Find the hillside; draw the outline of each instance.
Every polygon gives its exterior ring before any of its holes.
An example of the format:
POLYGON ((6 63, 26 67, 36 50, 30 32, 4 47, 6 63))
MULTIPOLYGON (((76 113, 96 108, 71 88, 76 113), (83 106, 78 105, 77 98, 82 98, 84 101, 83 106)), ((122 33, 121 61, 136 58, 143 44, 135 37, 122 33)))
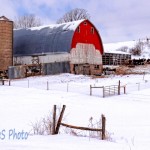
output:
POLYGON ((144 38, 146 39, 142 39, 130 41, 120 42, 114 43, 110 43, 104 44, 104 48, 105 52, 116 52, 114 53, 118 52, 119 53, 123 51, 123 52, 127 52, 130 53, 131 49, 137 48, 141 50, 141 54, 139 55, 132 55, 132 58, 138 58, 136 59, 141 58, 150 58, 150 38, 144 38))

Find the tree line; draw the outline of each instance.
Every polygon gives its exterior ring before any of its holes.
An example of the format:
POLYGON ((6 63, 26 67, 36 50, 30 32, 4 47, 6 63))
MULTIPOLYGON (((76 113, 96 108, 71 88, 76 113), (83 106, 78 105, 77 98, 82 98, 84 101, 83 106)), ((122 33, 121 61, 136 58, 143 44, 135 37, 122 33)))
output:
MULTIPOLYGON (((24 28, 28 28, 32 27, 41 26, 43 24, 40 18, 39 19, 36 15, 32 14, 27 14, 25 15, 16 17, 14 21, 14 29, 24 28)), ((60 18, 56 21, 57 24, 69 22, 75 21, 83 19, 87 19, 90 20, 90 16, 88 12, 84 9, 76 8, 66 13, 60 18)))

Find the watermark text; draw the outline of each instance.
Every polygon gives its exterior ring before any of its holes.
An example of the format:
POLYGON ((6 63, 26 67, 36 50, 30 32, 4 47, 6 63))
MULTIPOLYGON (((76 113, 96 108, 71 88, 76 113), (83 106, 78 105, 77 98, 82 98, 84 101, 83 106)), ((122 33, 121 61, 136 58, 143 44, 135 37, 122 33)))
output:
POLYGON ((0 131, 0 140, 6 140, 4 139, 13 140, 27 140, 28 138, 29 133, 24 131, 25 130, 18 131, 15 129, 11 129, 7 130, 3 129, 1 130, 0 131))

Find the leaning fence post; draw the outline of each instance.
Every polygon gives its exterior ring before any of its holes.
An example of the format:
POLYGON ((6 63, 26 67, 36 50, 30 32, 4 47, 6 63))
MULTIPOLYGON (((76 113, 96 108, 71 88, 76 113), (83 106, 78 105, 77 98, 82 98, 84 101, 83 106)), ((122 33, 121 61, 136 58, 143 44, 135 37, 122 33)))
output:
POLYGON ((102 140, 106 139, 105 138, 105 132, 106 120, 105 116, 102 114, 102 140))
POLYGON ((56 105, 54 105, 53 110, 53 121, 52 134, 53 136, 55 134, 55 130, 56 122, 56 105))
POLYGON ((61 123, 63 116, 66 106, 67 105, 63 105, 63 107, 58 120, 55 132, 55 134, 58 134, 61 123))

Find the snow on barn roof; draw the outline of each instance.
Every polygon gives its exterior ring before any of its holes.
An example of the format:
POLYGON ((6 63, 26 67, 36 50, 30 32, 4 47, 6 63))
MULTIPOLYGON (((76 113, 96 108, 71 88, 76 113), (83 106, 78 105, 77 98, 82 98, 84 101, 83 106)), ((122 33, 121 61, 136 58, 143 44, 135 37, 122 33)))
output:
POLYGON ((74 34, 74 32, 81 22, 85 21, 83 20, 80 20, 76 21, 60 24, 51 25, 35 27, 24 29, 20 29, 14 30, 14 56, 22 56, 35 55, 39 55, 49 53, 58 53, 69 52, 71 48, 72 39, 74 34))
POLYGON ((79 20, 65 23, 59 24, 55 24, 43 26, 29 28, 29 29, 34 30, 40 30, 46 27, 48 27, 52 29, 57 28, 58 28, 63 25, 63 28, 61 29, 66 30, 74 30, 75 32, 75 30, 80 23, 84 21, 83 19, 81 20, 79 20))

